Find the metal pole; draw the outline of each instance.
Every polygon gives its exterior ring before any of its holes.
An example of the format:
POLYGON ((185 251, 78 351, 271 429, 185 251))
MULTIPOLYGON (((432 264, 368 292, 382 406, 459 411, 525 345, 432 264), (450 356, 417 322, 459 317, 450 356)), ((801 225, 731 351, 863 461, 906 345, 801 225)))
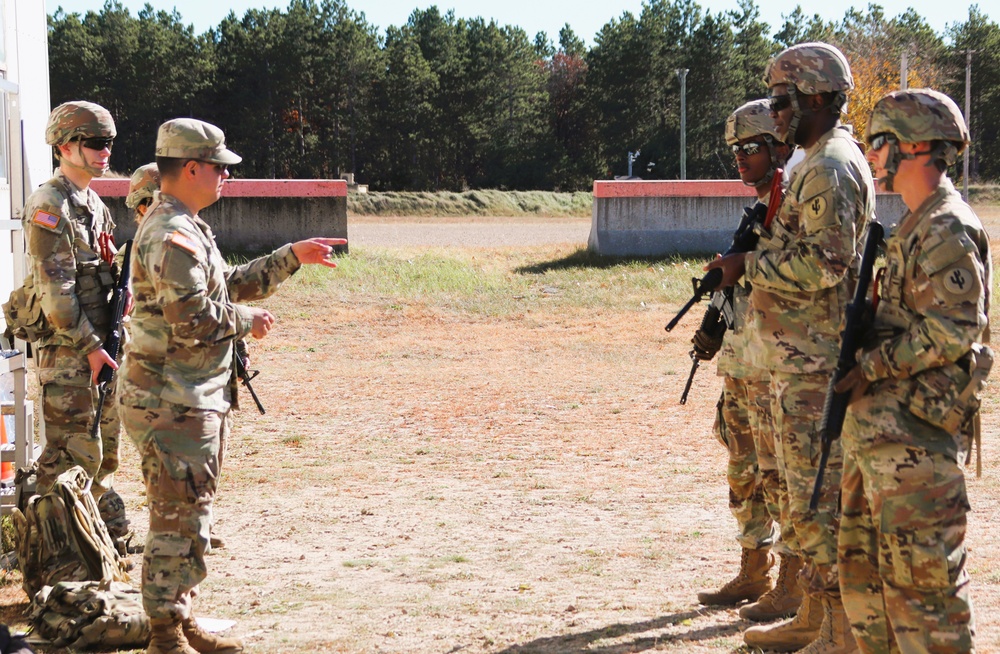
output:
POLYGON ((680 180, 686 180, 686 76, 690 69, 677 69, 677 73, 680 83, 680 180))
POLYGON ((971 65, 972 55, 976 52, 972 50, 966 50, 965 108, 965 119, 970 131, 970 143, 967 147, 963 159, 963 200, 968 202, 969 167, 970 157, 972 147, 971 138, 970 94, 971 84, 971 65))
POLYGON ((905 48, 901 55, 900 78, 900 90, 908 90, 908 52, 905 48))

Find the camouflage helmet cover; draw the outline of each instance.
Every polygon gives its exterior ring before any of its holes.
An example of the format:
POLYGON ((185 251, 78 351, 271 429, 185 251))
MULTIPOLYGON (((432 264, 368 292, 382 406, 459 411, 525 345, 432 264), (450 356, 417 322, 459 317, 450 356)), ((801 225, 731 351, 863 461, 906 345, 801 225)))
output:
POLYGON ((129 191, 125 201, 128 208, 134 209, 139 205, 142 200, 153 197, 154 192, 160 189, 160 175, 156 163, 151 163, 140 167, 133 174, 130 181, 129 191))
POLYGON ((945 94, 929 89, 910 89, 891 92, 878 101, 873 109, 865 134, 866 141, 879 134, 891 133, 901 142, 916 143, 924 141, 946 141, 956 144, 957 152, 961 153, 970 140, 969 130, 956 103, 945 94))
POLYGON ((800 94, 813 95, 829 92, 847 91, 854 88, 854 82, 848 61, 840 50, 828 44, 820 42, 808 42, 789 47, 771 59, 765 71, 764 81, 769 89, 780 84, 793 85, 800 94))
POLYGON ((748 102, 737 109, 726 119, 725 130, 725 137, 727 145, 732 145, 743 139, 764 135, 769 135, 776 141, 780 142, 781 140, 772 117, 769 102, 765 99, 748 102))
POLYGON ((105 138, 114 138, 117 134, 113 118, 107 109, 97 104, 85 101, 72 101, 61 104, 50 113, 46 127, 45 136, 46 144, 54 146, 63 145, 77 137, 88 138, 94 137, 105 138))

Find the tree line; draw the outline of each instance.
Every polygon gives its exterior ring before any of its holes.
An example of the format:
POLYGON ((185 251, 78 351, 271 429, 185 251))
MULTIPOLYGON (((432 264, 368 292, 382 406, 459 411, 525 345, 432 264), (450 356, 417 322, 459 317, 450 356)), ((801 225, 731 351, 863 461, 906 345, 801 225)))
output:
POLYGON ((900 87, 900 58, 907 53, 910 87, 929 86, 945 91, 964 107, 966 51, 972 50, 970 179, 1000 180, 1000 158, 985 156, 1000 144, 1000 27, 974 4, 965 21, 951 24, 940 35, 913 9, 891 18, 875 3, 865 11, 848 10, 841 21, 829 22, 796 8, 772 34, 753 0, 741 0, 737 10, 712 13, 693 0, 647 0, 638 16, 627 11, 605 23, 588 48, 567 24, 554 39, 543 32, 531 37, 519 27, 463 18, 434 7, 413 10, 405 24, 381 30, 342 0, 291 0, 287 9, 249 10, 241 17, 232 12, 216 27, 197 35, 178 12, 155 11, 148 3, 135 17, 117 0, 106 0, 102 10, 81 15, 57 9, 47 21, 52 105, 82 98, 104 104, 115 117, 119 134, 112 156, 113 169, 126 172, 152 160, 157 126, 170 117, 193 116, 222 126, 230 146, 244 157, 238 176, 269 178, 331 178, 347 172, 378 190, 463 190, 471 188, 587 190, 594 180, 626 174, 628 153, 639 151, 632 173, 651 180, 680 178, 680 69, 686 69, 686 167, 688 179, 736 177, 723 138, 724 120, 739 104, 767 95, 761 78, 768 58, 788 45, 817 39, 840 46, 850 60, 858 89, 850 96, 849 118, 861 135, 870 107, 886 92, 900 87))

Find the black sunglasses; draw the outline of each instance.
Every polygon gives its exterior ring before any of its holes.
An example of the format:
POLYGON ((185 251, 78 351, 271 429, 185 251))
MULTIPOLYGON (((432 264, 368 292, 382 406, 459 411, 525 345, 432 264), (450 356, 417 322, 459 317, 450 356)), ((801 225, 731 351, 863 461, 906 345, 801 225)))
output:
POLYGON ((881 133, 872 137, 869 144, 872 151, 878 151, 885 145, 890 142, 896 142, 895 137, 890 133, 881 133))
POLYGON ((770 106, 770 110, 773 112, 779 112, 790 106, 791 106, 791 96, 786 94, 787 95, 781 95, 771 96, 768 98, 770 106))
POLYGON ((736 155, 742 150, 746 156, 753 156, 760 152, 762 147, 762 143, 755 141, 751 141, 744 144, 733 144, 731 147, 732 154, 736 155))
POLYGON ((79 137, 72 140, 78 141, 85 147, 92 150, 100 151, 106 148, 110 150, 113 146, 114 138, 96 137, 79 137))

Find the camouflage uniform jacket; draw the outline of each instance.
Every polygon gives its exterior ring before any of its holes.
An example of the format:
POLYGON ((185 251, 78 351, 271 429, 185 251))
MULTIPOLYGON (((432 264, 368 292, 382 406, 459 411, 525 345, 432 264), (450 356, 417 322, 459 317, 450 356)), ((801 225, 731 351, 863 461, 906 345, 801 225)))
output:
POLYGON ((233 302, 264 299, 301 266, 289 245, 239 267, 229 267, 218 250, 210 227, 197 215, 192 215, 184 204, 170 195, 158 193, 137 231, 133 248, 132 280, 135 305, 131 321, 132 340, 126 348, 126 359, 121 379, 122 405, 136 407, 158 407, 165 403, 225 413, 236 400, 232 342, 251 333, 252 317, 247 307, 233 302))
POLYGON ((876 332, 882 337, 877 348, 863 352, 858 359, 865 376, 870 381, 907 379, 957 361, 967 354, 974 343, 983 342, 987 328, 992 275, 988 236, 977 216, 963 200, 950 181, 946 178, 935 192, 914 212, 906 214, 887 239, 887 264, 881 283, 881 297, 875 317, 876 332))
POLYGON ((41 347, 52 345, 69 347, 85 355, 99 348, 103 343, 110 320, 109 302, 115 281, 115 272, 100 258, 98 238, 103 232, 109 234, 115 229, 110 213, 95 191, 78 188, 58 169, 53 178, 41 185, 26 201, 22 219, 29 260, 29 270, 44 314, 54 333, 36 343, 41 347))
MULTIPOLYGON (((748 346, 749 335, 746 328, 749 308, 749 296, 751 287, 746 279, 742 279, 732 287, 732 325, 726 330, 717 366, 717 375, 743 379, 761 374, 759 370, 750 365, 748 346)), ((767 204, 758 200, 757 204, 767 204)), ((756 205, 748 210, 757 209, 756 205)))
POLYGON ((806 151, 806 157, 796 168, 783 202, 771 226, 771 234, 760 239, 757 250, 747 255, 745 279, 752 285, 750 315, 754 325, 749 332, 755 365, 769 370, 800 374, 825 372, 834 369, 839 351, 841 323, 856 274, 861 236, 874 213, 875 193, 870 168, 848 127, 838 124, 806 151))

